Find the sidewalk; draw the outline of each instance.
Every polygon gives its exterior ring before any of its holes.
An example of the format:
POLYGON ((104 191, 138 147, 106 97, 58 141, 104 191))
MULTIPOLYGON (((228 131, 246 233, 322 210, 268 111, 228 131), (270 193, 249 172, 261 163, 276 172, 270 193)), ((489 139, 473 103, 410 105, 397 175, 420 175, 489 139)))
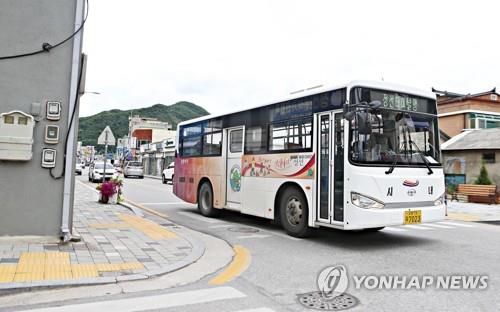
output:
POLYGON ((148 214, 143 217, 137 216, 130 210, 120 205, 105 205, 97 203, 97 193, 89 187, 77 181, 75 187, 74 230, 82 238, 80 242, 64 244, 24 243, 16 241, 0 242, 0 289, 18 289, 48 286, 87 285, 144 279, 173 271, 189 265, 201 257, 204 251, 204 244, 184 234, 181 228, 163 218, 148 214))
POLYGON ((474 203, 460 202, 454 201, 452 202, 448 200, 447 205, 448 219, 464 221, 500 221, 500 205, 491 205, 474 203))

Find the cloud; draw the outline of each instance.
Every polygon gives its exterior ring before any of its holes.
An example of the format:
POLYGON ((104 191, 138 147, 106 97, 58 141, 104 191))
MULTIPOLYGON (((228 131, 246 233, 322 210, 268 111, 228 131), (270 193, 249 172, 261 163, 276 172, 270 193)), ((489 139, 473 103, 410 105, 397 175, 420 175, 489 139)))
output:
POLYGON ((399 1, 129 1, 107 0, 91 2, 90 15, 84 34, 84 51, 89 55, 87 90, 101 92, 101 95, 85 95, 82 100, 81 115, 88 115, 112 108, 125 109, 148 106, 157 103, 171 104, 181 100, 191 101, 214 113, 218 113, 261 103, 284 96, 295 90, 320 84, 341 84, 356 79, 380 79, 426 89, 432 86, 464 93, 482 91, 500 85, 496 14, 499 4, 482 1, 449 4, 432 1, 405 2, 399 1))

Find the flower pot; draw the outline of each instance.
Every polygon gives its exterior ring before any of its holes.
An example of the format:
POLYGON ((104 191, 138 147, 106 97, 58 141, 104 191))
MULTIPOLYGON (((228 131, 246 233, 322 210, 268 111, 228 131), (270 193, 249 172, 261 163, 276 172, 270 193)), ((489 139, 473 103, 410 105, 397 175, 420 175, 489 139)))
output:
POLYGON ((117 195, 116 193, 114 194, 113 195, 109 197, 109 203, 112 204, 117 204, 117 195))
POLYGON ((107 204, 109 201, 109 197, 104 195, 100 194, 99 202, 105 204, 107 204))

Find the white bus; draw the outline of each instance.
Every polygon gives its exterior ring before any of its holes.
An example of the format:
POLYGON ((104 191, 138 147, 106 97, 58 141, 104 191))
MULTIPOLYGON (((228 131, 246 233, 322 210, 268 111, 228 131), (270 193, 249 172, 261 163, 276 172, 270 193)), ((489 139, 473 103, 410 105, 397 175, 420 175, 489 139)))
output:
POLYGON ((314 227, 328 227, 347 230, 361 229, 376 230, 392 225, 415 224, 442 220, 445 215, 445 190, 443 169, 440 163, 439 134, 436 102, 434 93, 383 82, 355 81, 342 86, 331 88, 320 87, 297 93, 287 99, 226 114, 207 116, 180 123, 178 127, 174 182, 174 193, 184 201, 198 204, 199 211, 205 216, 214 217, 223 209, 235 210, 247 214, 279 221, 290 236, 305 237, 314 227))

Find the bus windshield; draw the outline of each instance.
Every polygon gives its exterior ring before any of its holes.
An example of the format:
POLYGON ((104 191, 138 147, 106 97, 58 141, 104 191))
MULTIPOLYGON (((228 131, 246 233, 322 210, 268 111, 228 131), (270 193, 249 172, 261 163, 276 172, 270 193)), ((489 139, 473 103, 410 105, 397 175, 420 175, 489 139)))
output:
POLYGON ((389 165, 395 163, 399 165, 439 165, 440 158, 437 119, 436 114, 428 113, 436 110, 432 106, 432 100, 419 98, 417 102, 413 97, 399 94, 395 96, 397 101, 388 102, 384 97, 392 95, 383 91, 371 92, 358 91, 354 99, 354 103, 369 103, 373 101, 378 101, 379 106, 373 109, 363 106, 356 108, 355 117, 350 120, 349 145, 349 157, 351 162, 362 164, 378 164, 389 165))

